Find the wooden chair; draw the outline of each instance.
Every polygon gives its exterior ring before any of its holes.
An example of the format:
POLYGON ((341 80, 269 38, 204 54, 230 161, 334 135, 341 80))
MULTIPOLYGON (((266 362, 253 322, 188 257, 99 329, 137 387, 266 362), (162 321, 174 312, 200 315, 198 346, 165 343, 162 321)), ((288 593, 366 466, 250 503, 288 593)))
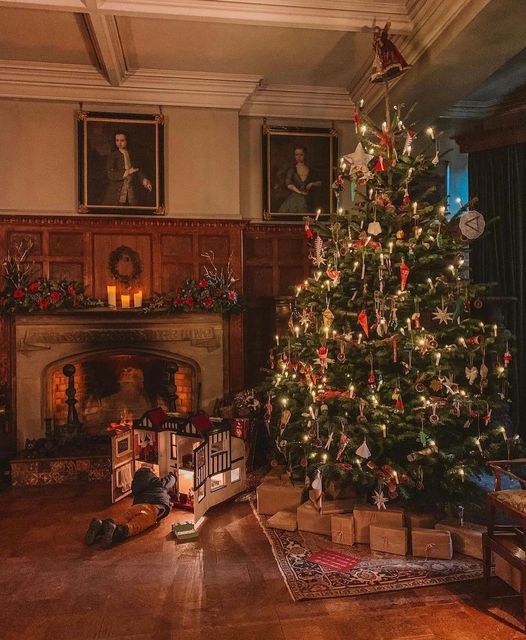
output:
POLYGON ((523 617, 526 627, 526 478, 522 477, 513 469, 522 464, 526 473, 526 458, 522 459, 489 461, 489 465, 495 477, 495 490, 487 494, 488 525, 487 532, 483 534, 483 554, 486 598, 490 598, 490 587, 492 552, 500 556, 513 567, 519 570, 521 574, 521 591, 523 610, 523 617), (520 489, 502 489, 502 475, 504 475, 520 483, 520 489), (507 514, 518 524, 509 524, 503 525, 495 523, 497 511, 507 514))

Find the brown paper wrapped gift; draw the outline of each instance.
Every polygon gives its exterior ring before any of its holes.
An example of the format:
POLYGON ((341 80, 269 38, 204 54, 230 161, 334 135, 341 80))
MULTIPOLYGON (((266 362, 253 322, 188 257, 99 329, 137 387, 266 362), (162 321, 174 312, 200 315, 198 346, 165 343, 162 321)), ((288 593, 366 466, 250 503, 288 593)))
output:
POLYGON ((288 531, 292 532, 297 530, 297 518, 296 514, 289 511, 280 511, 275 514, 267 519, 266 524, 269 528, 279 529, 288 531))
MULTIPOLYGON (((328 499, 324 496, 321 502, 321 508, 318 509, 322 515, 328 515, 352 512, 356 502, 355 498, 328 499)), ((318 508, 316 500, 314 496, 314 491, 309 491, 309 497, 312 503, 318 508)))
POLYGON ((479 559, 482 559, 482 533, 486 531, 486 527, 466 522, 461 527, 458 521, 446 520, 435 525, 435 529, 450 531, 452 539, 454 551, 458 553, 479 559))
POLYGON ((433 529, 436 522, 435 518, 433 514, 427 513, 409 513, 405 512, 405 525, 410 529, 424 528, 429 529, 433 529))
POLYGON ((453 549, 451 535, 449 531, 421 528, 415 528, 411 530, 412 546, 412 555, 416 557, 443 559, 450 560, 453 556, 453 549))
POLYGON ((354 518, 352 514, 331 515, 331 530, 332 542, 347 545, 353 545, 355 541, 354 528, 354 518))
POLYGON ((398 555, 407 555, 408 529, 404 527, 399 527, 393 528, 375 525, 370 525, 370 547, 372 551, 376 551, 398 555))
POLYGON ((403 509, 378 510, 376 506, 364 505, 358 505, 354 507, 353 513, 355 524, 355 542, 369 544, 369 526, 373 524, 382 526, 393 527, 403 527, 404 523, 404 514, 403 509))
POLYGON ((299 530, 331 536, 331 515, 321 515, 313 504, 309 500, 297 508, 297 521, 299 530))
POLYGON ((303 485, 292 485, 289 479, 286 478, 281 481, 274 481, 264 482, 258 486, 256 491, 257 497, 257 509, 258 513, 266 515, 272 515, 280 511, 288 511, 295 512, 297 508, 301 503, 303 489, 303 485))

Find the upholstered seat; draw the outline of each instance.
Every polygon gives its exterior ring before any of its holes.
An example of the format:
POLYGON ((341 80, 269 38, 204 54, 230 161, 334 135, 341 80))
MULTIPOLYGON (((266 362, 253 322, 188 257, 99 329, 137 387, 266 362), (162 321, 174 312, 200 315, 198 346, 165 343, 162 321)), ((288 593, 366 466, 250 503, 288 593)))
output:
POLYGON ((511 489, 507 490, 503 490, 490 493, 488 497, 494 501, 508 507, 521 514, 526 515, 526 490, 522 489, 511 489))

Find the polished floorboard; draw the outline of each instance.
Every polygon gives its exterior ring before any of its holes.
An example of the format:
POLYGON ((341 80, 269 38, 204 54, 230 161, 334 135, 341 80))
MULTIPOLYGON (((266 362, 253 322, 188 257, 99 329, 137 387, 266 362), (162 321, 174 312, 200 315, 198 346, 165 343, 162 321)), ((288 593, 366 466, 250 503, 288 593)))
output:
POLYGON ((83 533, 93 513, 117 514, 126 508, 128 500, 109 507, 107 486, 84 485, 25 489, 8 489, 0 493, 0 638, 4 640, 164 639, 187 640, 523 640, 520 598, 495 577, 493 588, 497 596, 487 607, 482 597, 481 581, 352 598, 292 602, 266 540, 247 503, 228 503, 211 511, 196 543, 177 544, 169 533, 175 516, 169 516, 158 528, 107 551, 83 545, 83 533))

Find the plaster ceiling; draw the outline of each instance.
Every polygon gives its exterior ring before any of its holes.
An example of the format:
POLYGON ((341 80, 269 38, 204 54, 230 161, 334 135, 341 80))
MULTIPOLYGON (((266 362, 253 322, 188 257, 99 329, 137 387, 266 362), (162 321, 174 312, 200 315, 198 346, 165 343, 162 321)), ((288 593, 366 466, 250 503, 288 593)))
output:
POLYGON ((0 0, 0 97, 133 104, 167 104, 235 108, 252 115, 342 119, 352 119, 352 99, 365 97, 370 109, 382 105, 383 88, 368 82, 372 61, 371 26, 392 19, 391 36, 414 69, 392 85, 393 100, 419 103, 419 118, 435 118, 467 98, 475 102, 504 95, 524 82, 524 59, 518 57, 525 44, 519 25, 526 23, 526 2, 511 0, 301 0, 57 0, 0 0), (497 71, 511 61, 512 68, 506 77, 497 71))

